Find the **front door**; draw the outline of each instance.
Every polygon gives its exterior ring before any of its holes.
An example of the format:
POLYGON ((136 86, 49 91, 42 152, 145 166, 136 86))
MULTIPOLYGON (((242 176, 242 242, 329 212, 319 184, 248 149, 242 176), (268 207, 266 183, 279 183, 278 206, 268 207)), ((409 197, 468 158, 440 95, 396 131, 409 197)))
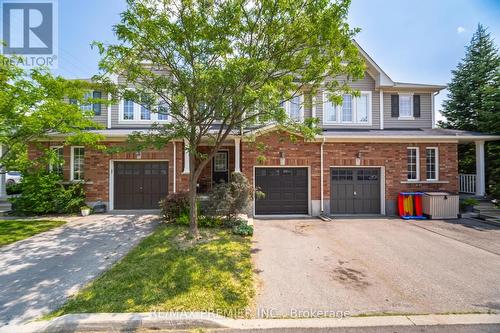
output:
POLYGON ((221 182, 228 182, 229 178, 228 167, 228 151, 221 151, 216 153, 213 159, 212 176, 212 180, 215 185, 221 182))
POLYGON ((380 169, 376 168, 331 168, 331 195, 330 208, 331 214, 380 214, 380 169))

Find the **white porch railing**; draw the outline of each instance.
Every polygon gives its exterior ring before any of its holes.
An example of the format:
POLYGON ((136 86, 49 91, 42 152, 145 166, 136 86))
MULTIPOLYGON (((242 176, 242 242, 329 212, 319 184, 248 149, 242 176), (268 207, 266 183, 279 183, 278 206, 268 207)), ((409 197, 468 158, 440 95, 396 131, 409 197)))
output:
POLYGON ((474 174, 459 174, 459 191, 462 193, 466 193, 475 194, 476 192, 476 175, 474 174))

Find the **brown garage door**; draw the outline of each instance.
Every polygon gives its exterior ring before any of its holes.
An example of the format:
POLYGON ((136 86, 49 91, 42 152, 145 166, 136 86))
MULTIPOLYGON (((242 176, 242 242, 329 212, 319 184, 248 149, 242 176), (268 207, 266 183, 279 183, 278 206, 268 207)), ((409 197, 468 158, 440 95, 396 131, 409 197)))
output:
POLYGON ((265 194, 265 198, 256 198, 256 202, 255 213, 259 215, 270 215, 303 214, 308 214, 308 168, 256 168, 255 174, 256 176, 256 187, 265 194))
POLYGON ((166 196, 168 192, 168 162, 115 162, 114 191, 114 209, 155 209, 159 207, 158 202, 166 196))
POLYGON ((376 168, 331 168, 331 214, 380 214, 380 169, 376 168))

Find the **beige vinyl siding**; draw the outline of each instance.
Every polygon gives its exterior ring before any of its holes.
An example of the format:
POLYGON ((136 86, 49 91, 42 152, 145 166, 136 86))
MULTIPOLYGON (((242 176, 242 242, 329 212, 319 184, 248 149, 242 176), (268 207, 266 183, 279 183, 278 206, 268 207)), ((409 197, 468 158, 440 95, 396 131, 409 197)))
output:
POLYGON ((391 95, 399 93, 395 92, 391 93, 386 91, 384 94, 384 129, 397 128, 432 128, 432 105, 431 100, 432 98, 431 93, 421 93, 415 92, 414 95, 420 95, 421 116, 417 118, 406 120, 399 119, 395 117, 391 117, 391 95))
POLYGON ((357 90, 362 91, 371 91, 372 95, 372 102, 371 125, 351 124, 323 124, 323 91, 319 91, 316 97, 316 116, 320 121, 320 126, 327 129, 330 128, 353 128, 376 129, 380 128, 380 101, 379 92, 375 90, 375 80, 367 73, 365 73, 365 77, 363 79, 351 82, 350 86, 357 90))

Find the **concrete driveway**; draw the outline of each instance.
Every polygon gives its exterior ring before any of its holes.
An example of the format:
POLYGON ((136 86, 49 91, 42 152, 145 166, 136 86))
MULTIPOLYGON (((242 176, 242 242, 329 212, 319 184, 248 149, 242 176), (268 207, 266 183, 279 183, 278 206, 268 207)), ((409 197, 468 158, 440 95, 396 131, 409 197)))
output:
POLYGON ((64 219, 69 221, 66 225, 32 237, 0 248, 0 326, 10 323, 17 323, 36 318, 58 308, 73 294, 84 285, 93 279, 123 256, 141 239, 150 233, 156 224, 158 215, 128 214, 102 215, 64 219))
POLYGON ((256 220, 253 252, 260 288, 257 298, 257 317, 297 316, 297 311, 302 311, 301 316, 325 315, 316 311, 328 311, 327 315, 346 311, 350 314, 387 313, 438 313, 487 311, 500 312, 500 229, 474 220, 404 222, 398 219, 347 219, 328 222, 309 220, 256 220))

